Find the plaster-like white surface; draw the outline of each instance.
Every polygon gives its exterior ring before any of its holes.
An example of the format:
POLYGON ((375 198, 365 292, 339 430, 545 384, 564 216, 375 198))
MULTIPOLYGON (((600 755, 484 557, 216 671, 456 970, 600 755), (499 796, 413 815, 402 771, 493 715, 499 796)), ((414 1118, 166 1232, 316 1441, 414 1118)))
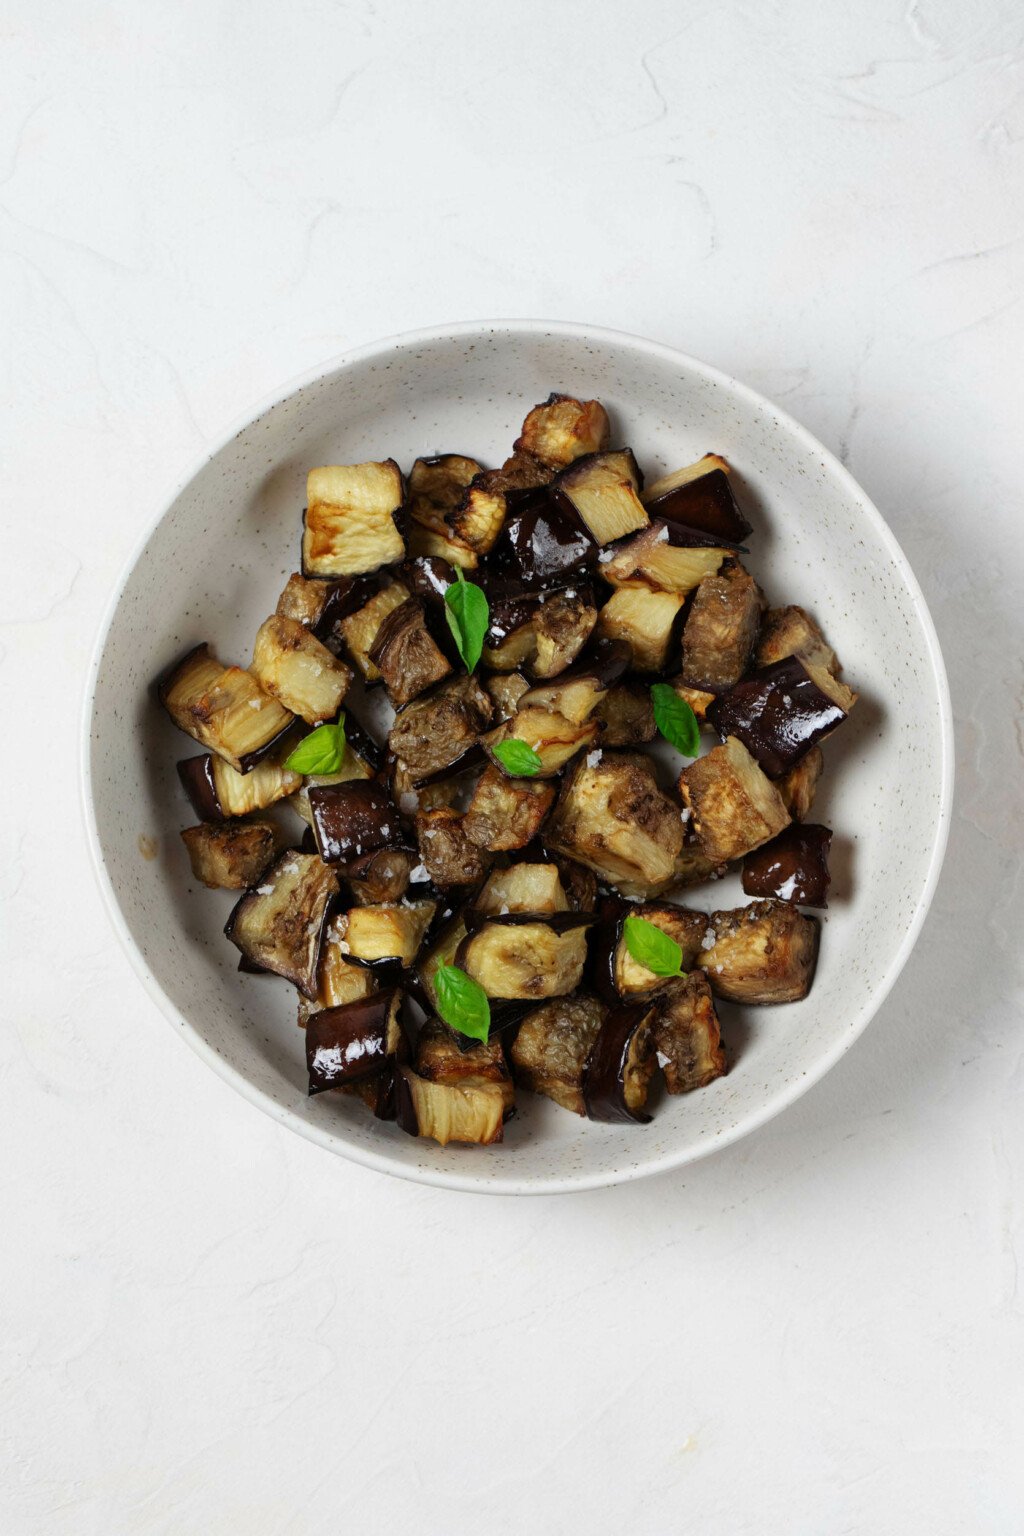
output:
POLYGON ((11 0, 0 24, 0 286, 4 550, 0 568, 0 678, 8 730, 0 840, 0 988, 0 1527, 7 1536, 332 1535, 341 1531, 674 1533, 1017 1532, 1022 1508, 1024 1080, 1019 874, 1024 851, 1021 468, 1024 241, 1024 11, 992 0, 555 3, 90 4, 11 0), (326 1157, 237 1099, 173 1038, 110 936, 86 860, 76 788, 79 697, 100 609, 142 522, 206 440, 284 378, 372 336, 450 319, 500 313, 561 315, 657 336, 749 380, 839 451, 887 517, 923 584, 946 652, 958 721, 958 803, 945 873, 917 952, 874 1025, 820 1087, 756 1137, 677 1177, 569 1199, 496 1201, 408 1186, 326 1157))

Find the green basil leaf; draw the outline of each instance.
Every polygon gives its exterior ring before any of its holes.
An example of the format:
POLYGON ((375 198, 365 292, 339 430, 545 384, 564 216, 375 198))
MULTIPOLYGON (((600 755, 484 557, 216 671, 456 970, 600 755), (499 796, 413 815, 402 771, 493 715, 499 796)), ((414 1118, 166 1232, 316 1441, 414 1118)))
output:
POLYGON ((346 742, 345 737, 344 712, 340 712, 337 723, 323 724, 304 737, 285 761, 285 768, 303 775, 339 773, 344 758, 346 742))
POLYGON ((680 945, 661 929, 647 920, 634 916, 627 916, 624 925, 624 936, 627 948, 634 961, 659 976, 668 977, 682 976, 686 973, 681 970, 682 952, 680 945))
POLYGON ((446 618, 459 652, 468 672, 472 673, 481 658, 484 638, 489 625, 489 608, 485 592, 476 584, 466 581, 460 568, 456 567, 457 579, 447 587, 445 594, 446 618))
POLYGON ((487 1042, 490 1026, 490 1006, 488 996, 480 985, 460 969, 451 965, 441 965, 434 975, 433 982, 438 1013, 445 1023, 466 1037, 487 1042))
POLYGON ((531 777, 537 774, 542 765, 541 757, 529 744, 518 738, 512 737, 494 746, 493 752, 510 775, 518 777, 531 777))
POLYGON ((662 736, 684 756, 695 758, 699 755, 700 743, 700 729, 691 706, 679 696, 670 684, 657 683, 650 687, 656 725, 662 736))

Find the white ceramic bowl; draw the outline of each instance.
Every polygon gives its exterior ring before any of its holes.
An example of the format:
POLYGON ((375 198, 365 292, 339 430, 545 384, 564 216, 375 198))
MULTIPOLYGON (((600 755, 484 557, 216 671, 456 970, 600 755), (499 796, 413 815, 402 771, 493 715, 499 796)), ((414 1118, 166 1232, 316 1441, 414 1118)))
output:
MULTIPOLYGON (((114 597, 97 646, 86 704, 84 808, 98 875, 115 928, 152 996, 195 1051, 254 1104, 319 1144, 380 1170, 442 1186, 493 1192, 569 1191, 627 1180, 687 1163, 754 1130, 798 1097, 842 1055, 871 1019, 908 957, 932 895, 945 846, 952 782, 950 706, 939 645, 917 581, 883 519, 841 465, 802 428, 748 388, 681 353, 623 334, 539 321, 463 325, 390 339, 350 354, 290 386, 218 446, 181 485, 142 540, 114 597), (236 950, 221 936, 232 895, 195 889, 178 831, 193 819, 176 780, 175 760, 196 750, 152 701, 150 683, 183 649, 208 637, 226 659, 249 660, 253 638, 297 561, 306 469, 312 465, 455 451, 500 463, 528 407, 553 389, 602 400, 650 478, 713 450, 729 458, 754 529, 748 562, 773 603, 801 603, 816 612, 862 699, 850 721, 826 746, 827 769, 813 815, 834 827, 834 899, 825 924, 816 981, 807 1001, 783 1008, 723 1010, 723 1032, 733 1062, 729 1074, 701 1092, 662 1101, 649 1127, 589 1124, 525 1093, 500 1148, 439 1148, 372 1119, 358 1101, 337 1095, 306 1096, 304 1058, 291 987, 272 979, 238 975, 236 950)), ((694 905, 727 906, 744 900, 732 879, 695 894, 694 905)))

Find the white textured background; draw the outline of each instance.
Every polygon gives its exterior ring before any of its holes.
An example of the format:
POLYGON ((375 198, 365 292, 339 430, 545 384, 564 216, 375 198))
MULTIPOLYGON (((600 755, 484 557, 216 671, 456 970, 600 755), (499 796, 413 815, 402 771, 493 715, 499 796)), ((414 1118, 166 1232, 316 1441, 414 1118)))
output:
POLYGON ((4 541, 0 573, 0 678, 4 702, 0 1084, 0 1528, 5 1536, 333 1536, 337 1531, 816 1536, 826 1533, 1018 1533, 1022 1528, 1024 1089, 1019 878, 1022 854, 1022 372, 1024 337, 1024 5, 993 0, 629 0, 242 2, 10 0, 0 10, 0 439, 4 541), (110 937, 87 863, 76 788, 79 695, 101 608, 144 519, 205 443, 278 382, 353 343, 445 319, 529 314, 585 320, 653 335, 709 360, 778 399, 844 458, 886 515, 924 584, 947 656, 958 723, 958 803, 945 874, 918 950, 874 1026, 825 1082, 766 1131, 683 1175, 574 1199, 499 1201, 417 1189, 332 1160, 245 1106, 173 1037, 110 937))

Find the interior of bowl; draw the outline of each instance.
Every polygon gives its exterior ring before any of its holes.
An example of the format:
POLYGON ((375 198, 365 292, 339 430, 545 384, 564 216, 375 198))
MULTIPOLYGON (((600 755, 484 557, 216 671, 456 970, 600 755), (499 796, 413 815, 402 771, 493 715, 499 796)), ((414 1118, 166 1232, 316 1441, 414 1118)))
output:
MULTIPOLYGON (((762 1122, 821 1074, 863 1027, 906 958, 941 856, 948 787, 948 734, 942 666, 920 594, 887 529, 843 470, 802 431, 759 398, 692 360, 626 336, 511 323, 399 340, 359 354, 288 393, 214 453, 164 513, 129 572, 97 657, 90 714, 87 788, 98 855, 117 923, 155 996, 212 1064, 265 1109, 333 1149, 393 1172, 459 1187, 542 1190, 599 1185, 686 1161, 762 1122), (223 659, 248 663, 255 633, 296 564, 307 468, 393 456, 406 468, 417 455, 456 451, 496 464, 506 455, 527 408, 553 390, 602 399, 612 416, 615 439, 631 445, 649 478, 715 450, 730 459, 753 531, 747 563, 773 604, 800 603, 814 611, 862 698, 849 723, 830 741, 814 817, 833 826, 833 898, 824 924, 818 975, 808 1000, 781 1008, 720 1010, 731 1071, 704 1091, 659 1102, 652 1125, 628 1127, 588 1123, 526 1093, 500 1147, 441 1149, 371 1118, 358 1100, 328 1093, 309 1099, 294 992, 281 980, 237 973, 238 954, 221 933, 233 896, 196 887, 178 833, 195 819, 176 780, 175 762, 196 750, 153 701, 152 680, 189 646, 208 639, 223 659)), ((685 894, 686 904, 711 910, 744 901, 733 878, 685 894)))

